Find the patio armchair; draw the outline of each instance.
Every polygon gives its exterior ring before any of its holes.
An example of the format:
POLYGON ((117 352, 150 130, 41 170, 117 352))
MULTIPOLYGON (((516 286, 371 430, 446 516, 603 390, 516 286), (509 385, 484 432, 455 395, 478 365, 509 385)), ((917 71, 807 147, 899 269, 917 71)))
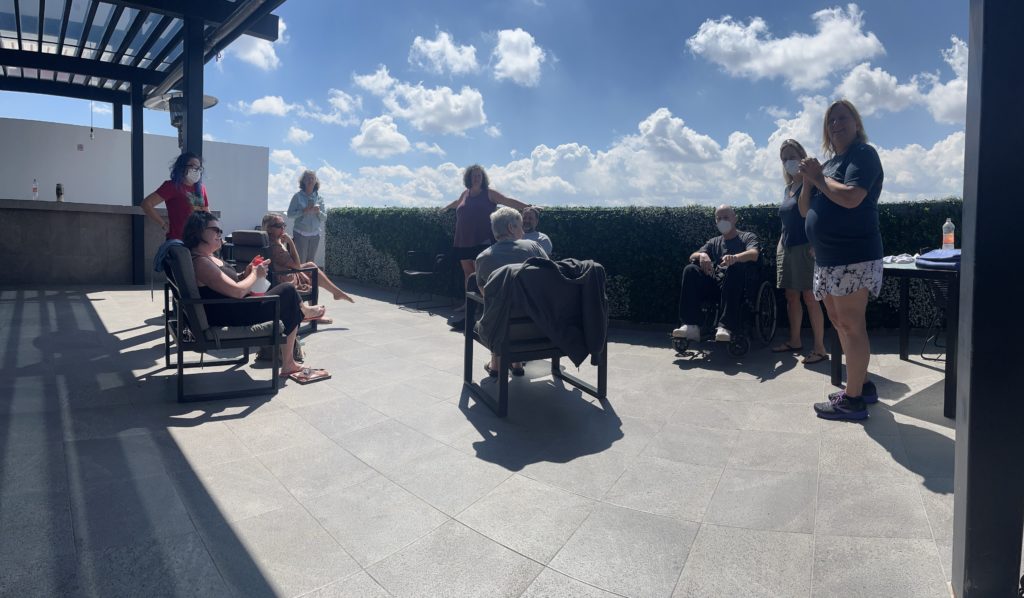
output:
MULTIPOLYGON (((432 253, 420 251, 406 251, 405 267, 400 271, 399 287, 394 302, 397 306, 402 292, 408 287, 419 287, 421 291, 426 287, 427 298, 409 302, 408 305, 415 305, 430 302, 428 286, 432 280, 442 279, 447 271, 449 261, 446 253, 432 253)), ((442 305, 424 306, 417 309, 427 309, 431 307, 441 307, 442 305)))
MULTIPOLYGON (((222 252, 225 260, 231 262, 235 269, 240 272, 258 255, 269 261, 271 255, 268 233, 261 230, 235 230, 229 237, 230 241, 222 252)), ((299 293, 302 300, 316 306, 318 302, 318 270, 314 268, 308 268, 274 271, 268 265, 268 282, 273 286, 279 282, 278 278, 286 274, 305 273, 310 277, 311 283, 310 289, 299 293)), ((299 331, 300 335, 316 331, 318 322, 313 320, 300 326, 299 331)))
MULTIPOLYGON (((474 364, 474 342, 484 343, 475 324, 478 311, 484 307, 485 300, 478 287, 475 275, 470 275, 466 295, 466 318, 464 352, 464 385, 477 400, 487 405, 499 417, 506 417, 508 412, 509 390, 509 371, 512 363, 545 359, 551 359, 551 374, 555 379, 564 381, 603 402, 607 396, 607 313, 603 319, 603 336, 599 348, 591 354, 591 363, 597 366, 597 386, 593 385, 563 371, 560 365, 560 357, 570 357, 569 353, 561 347, 544 332, 535 320, 528 315, 522 301, 516 301, 501 324, 498 345, 487 347, 500 356, 497 379, 498 395, 496 400, 473 380, 474 364)), ((579 311, 575 314, 560 314, 574 327, 578 326, 581 337, 585 335, 582 317, 584 298, 578 298, 579 311)), ((581 287, 567 286, 565 293, 584 293, 581 287)), ((604 294, 604 272, 602 267, 599 293, 604 294)))
POLYGON ((281 364, 280 347, 286 338, 280 318, 280 301, 277 295, 266 295, 257 297, 205 299, 200 296, 189 250, 182 246, 170 247, 164 263, 167 280, 164 289, 165 337, 165 368, 177 368, 177 401, 185 402, 222 399, 266 393, 275 394, 279 387, 279 372, 281 364), (250 347, 271 347, 272 359, 272 375, 269 385, 254 388, 216 392, 186 394, 184 386, 184 369, 189 368, 225 365, 240 365, 249 362, 250 347), (269 302, 274 304, 275 320, 247 326, 220 327, 210 325, 206 318, 205 305, 233 303, 243 304, 247 302, 269 302), (221 349, 243 349, 243 356, 238 359, 221 359, 204 362, 203 358, 207 352, 221 349), (185 362, 184 351, 201 353, 199 362, 185 362), (175 349, 175 364, 171 362, 172 339, 175 349))

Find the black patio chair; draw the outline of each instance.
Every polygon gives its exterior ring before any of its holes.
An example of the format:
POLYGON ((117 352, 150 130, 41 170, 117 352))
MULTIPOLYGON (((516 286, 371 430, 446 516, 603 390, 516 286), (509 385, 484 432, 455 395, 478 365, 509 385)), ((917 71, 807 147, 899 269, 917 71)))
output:
MULTIPOLYGON (((425 294, 426 298, 408 302, 404 305, 415 305, 431 302, 430 286, 436 281, 443 279, 449 265, 448 254, 444 253, 431 253, 419 251, 407 251, 405 259, 405 266, 400 273, 399 287, 393 303, 398 306, 402 290, 412 290, 412 287, 419 287, 420 296, 425 294)), ((416 309, 422 310, 445 306, 445 304, 420 306, 416 309)), ((451 305, 451 300, 447 305, 451 305)))

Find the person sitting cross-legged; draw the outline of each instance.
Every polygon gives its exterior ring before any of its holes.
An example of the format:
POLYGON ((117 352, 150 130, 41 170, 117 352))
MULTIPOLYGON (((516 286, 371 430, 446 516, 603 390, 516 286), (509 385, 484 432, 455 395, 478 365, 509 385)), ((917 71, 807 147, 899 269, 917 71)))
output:
POLYGON ((724 306, 715 335, 715 341, 730 342, 734 331, 738 330, 741 323, 741 306, 746 269, 754 266, 760 256, 757 235, 736 229, 737 216, 732 206, 722 205, 716 209, 714 214, 717 226, 722 235, 710 239, 697 251, 690 255, 690 264, 683 269, 679 306, 679 317, 682 325, 672 332, 673 337, 700 341, 700 306, 703 301, 720 301, 724 306))
MULTIPOLYGON (((540 245, 533 241, 524 239, 523 219, 519 212, 512 208, 501 206, 491 213, 490 218, 492 230, 496 242, 478 255, 475 262, 476 278, 482 296, 488 279, 495 271, 504 266, 522 263, 532 257, 548 257, 540 245)), ((491 359, 484 367, 490 377, 498 376, 499 355, 492 352, 491 359)), ((512 375, 521 376, 525 373, 522 363, 516 362, 511 365, 512 375)))

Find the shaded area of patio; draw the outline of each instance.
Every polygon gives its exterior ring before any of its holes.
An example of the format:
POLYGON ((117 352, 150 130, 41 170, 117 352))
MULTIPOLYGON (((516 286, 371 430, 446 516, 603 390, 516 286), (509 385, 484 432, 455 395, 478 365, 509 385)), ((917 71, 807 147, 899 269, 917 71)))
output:
MULTIPOLYGON (((952 525, 953 422, 942 417, 942 361, 899 361, 896 335, 876 335, 873 373, 882 398, 863 425, 820 421, 809 408, 828 391, 827 362, 804 368, 795 357, 756 350, 739 359, 712 345, 706 358, 677 358, 665 332, 613 329, 609 353, 609 400, 605 405, 551 380, 547 362, 528 363, 526 378, 511 381, 510 416, 500 421, 462 389, 462 336, 448 330, 442 317, 394 307, 387 293, 345 285, 355 291, 356 305, 330 304, 335 323, 304 340, 309 365, 331 369, 333 379, 305 387, 289 382, 276 396, 186 405, 174 403, 174 377, 162 366, 161 300, 142 289, 0 290, 0 513, 0 594, 22 595, 331 595, 602 596, 946 596, 952 525)), ((224 374, 216 367, 189 374, 188 384, 233 385, 269 376, 269 369, 251 363, 224 374)))

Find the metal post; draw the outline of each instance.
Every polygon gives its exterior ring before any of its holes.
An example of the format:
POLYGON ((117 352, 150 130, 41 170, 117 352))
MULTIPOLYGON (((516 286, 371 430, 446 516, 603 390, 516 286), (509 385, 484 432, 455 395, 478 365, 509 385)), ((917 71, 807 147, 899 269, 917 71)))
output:
POLYGON ((113 112, 113 128, 116 130, 123 130, 123 105, 115 102, 112 106, 113 112))
MULTIPOLYGON (((143 145, 144 126, 143 119, 143 105, 144 97, 142 84, 131 84, 131 140, 130 149, 131 185, 131 200, 133 206, 140 206, 144 197, 143 162, 144 158, 143 145)), ((131 218, 132 236, 132 284, 145 284, 146 264, 145 252, 144 216, 134 214, 131 218)))
POLYGON ((1010 124, 1024 94, 1024 79, 1009 74, 1017 71, 1024 46, 1018 23, 1024 22, 1024 1, 970 0, 969 61, 963 216, 963 242, 958 343, 952 584, 958 598, 1016 596, 1020 574, 1022 531, 1024 524, 1024 401, 1020 401, 1016 368, 1024 356, 1020 340, 1024 328, 1017 294, 1006 285, 1013 275, 1013 264, 1006 259, 1017 253, 1020 223, 1024 220, 1024 208, 1013 190, 1019 171, 1017 155, 1020 126, 1010 124))
POLYGON ((202 156, 203 114, 203 99, 204 91, 203 76, 205 43, 204 36, 204 21, 197 17, 186 17, 184 24, 184 30, 182 60, 183 69, 182 88, 186 104, 182 127, 183 137, 183 151, 202 156))

